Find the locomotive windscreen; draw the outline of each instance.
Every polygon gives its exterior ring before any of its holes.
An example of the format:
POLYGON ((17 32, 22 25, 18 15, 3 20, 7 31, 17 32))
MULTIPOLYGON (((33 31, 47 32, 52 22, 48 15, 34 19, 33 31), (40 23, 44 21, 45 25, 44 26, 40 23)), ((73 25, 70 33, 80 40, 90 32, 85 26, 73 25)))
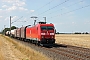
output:
POLYGON ((54 27, 52 26, 41 26, 41 30, 54 30, 54 27))

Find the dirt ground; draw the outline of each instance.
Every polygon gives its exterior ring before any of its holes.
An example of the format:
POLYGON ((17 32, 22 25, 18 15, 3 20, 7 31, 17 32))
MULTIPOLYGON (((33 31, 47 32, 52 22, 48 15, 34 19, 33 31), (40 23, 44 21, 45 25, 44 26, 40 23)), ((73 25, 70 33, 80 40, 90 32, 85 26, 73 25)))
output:
POLYGON ((71 45, 80 47, 89 48, 90 48, 90 34, 56 34, 55 38, 56 36, 56 43, 61 44, 71 45))
POLYGON ((0 60, 24 60, 28 58, 28 57, 23 54, 18 50, 16 49, 12 43, 8 41, 3 37, 2 38, 0 34, 0 60))

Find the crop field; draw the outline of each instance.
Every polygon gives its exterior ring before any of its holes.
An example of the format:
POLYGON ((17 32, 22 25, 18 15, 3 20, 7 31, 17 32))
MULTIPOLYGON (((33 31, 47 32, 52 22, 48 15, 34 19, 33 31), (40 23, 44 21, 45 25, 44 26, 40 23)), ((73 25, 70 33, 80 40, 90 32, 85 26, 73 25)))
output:
POLYGON ((56 43, 61 44, 63 44, 75 46, 87 48, 90 48, 90 34, 57 34, 55 35, 56 43))

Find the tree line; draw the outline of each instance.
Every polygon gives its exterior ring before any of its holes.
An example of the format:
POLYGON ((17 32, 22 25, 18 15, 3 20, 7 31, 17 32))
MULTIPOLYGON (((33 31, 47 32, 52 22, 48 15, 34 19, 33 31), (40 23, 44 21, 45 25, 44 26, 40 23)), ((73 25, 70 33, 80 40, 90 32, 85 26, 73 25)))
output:
MULTIPOLYGON (((0 33, 1 34, 5 34, 6 31, 10 31, 10 28, 4 28, 0 33)), ((12 26, 11 29, 12 30, 17 28, 18 27, 12 26)))
POLYGON ((68 33, 64 33, 56 32, 56 34, 90 34, 89 32, 80 32, 68 33))

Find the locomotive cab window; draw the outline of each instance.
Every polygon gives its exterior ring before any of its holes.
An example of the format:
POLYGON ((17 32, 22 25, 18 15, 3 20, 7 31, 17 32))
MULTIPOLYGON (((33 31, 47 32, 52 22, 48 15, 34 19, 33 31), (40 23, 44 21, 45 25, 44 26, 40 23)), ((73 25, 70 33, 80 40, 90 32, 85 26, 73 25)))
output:
POLYGON ((51 26, 49 26, 48 25, 47 30, 53 30, 55 28, 51 26))
POLYGON ((41 30, 54 30, 54 27, 52 26, 41 26, 41 30))
POLYGON ((47 30, 47 27, 45 26, 41 26, 41 30, 47 30))

